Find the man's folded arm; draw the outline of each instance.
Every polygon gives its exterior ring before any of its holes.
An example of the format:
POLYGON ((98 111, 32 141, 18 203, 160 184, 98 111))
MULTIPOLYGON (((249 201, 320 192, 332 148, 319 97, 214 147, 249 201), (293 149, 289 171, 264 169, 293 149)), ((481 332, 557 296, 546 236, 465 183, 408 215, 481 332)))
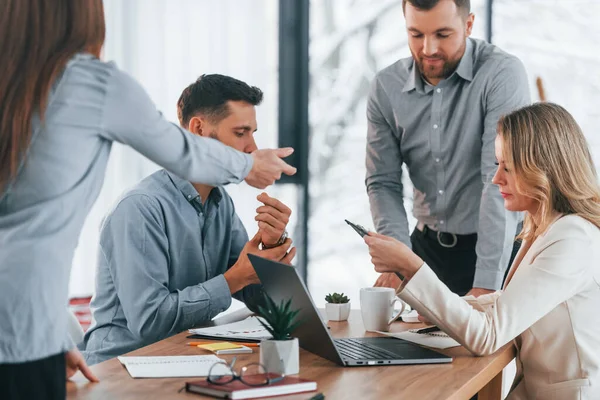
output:
MULTIPOLYGON (((247 232, 241 221, 233 208, 232 217, 232 225, 231 246, 230 255, 228 263, 228 269, 232 267, 237 261, 243 248, 249 240, 247 232)), ((258 284, 253 284, 245 287, 241 290, 233 294, 233 297, 245 303, 245 304, 251 311, 255 312, 262 296, 262 285, 258 284)))

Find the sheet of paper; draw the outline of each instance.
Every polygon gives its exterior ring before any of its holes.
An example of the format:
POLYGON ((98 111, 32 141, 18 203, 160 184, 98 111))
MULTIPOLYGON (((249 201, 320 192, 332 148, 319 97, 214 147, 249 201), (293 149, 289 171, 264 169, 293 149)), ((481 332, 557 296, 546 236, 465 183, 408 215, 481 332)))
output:
POLYGON ((200 377, 207 376, 212 365, 220 361, 225 361, 214 355, 204 355, 200 356, 172 356, 150 357, 133 357, 121 356, 117 359, 125 366, 132 378, 156 378, 179 377, 200 377))
POLYGON ((408 331, 398 333, 386 332, 377 332, 385 335, 401 339, 414 343, 432 348, 443 349, 459 346, 461 345, 458 342, 451 338, 447 336, 443 336, 424 334, 420 334, 408 331))
POLYGON ((419 323, 418 316, 419 315, 417 311, 415 310, 411 310, 411 311, 402 315, 401 318, 403 322, 412 323, 419 323))
POLYGON ((261 325, 258 318, 253 316, 240 321, 229 324, 204 328, 191 329, 188 331, 192 334, 215 338, 245 340, 254 340, 259 341, 263 339, 271 339, 272 337, 270 333, 261 325))

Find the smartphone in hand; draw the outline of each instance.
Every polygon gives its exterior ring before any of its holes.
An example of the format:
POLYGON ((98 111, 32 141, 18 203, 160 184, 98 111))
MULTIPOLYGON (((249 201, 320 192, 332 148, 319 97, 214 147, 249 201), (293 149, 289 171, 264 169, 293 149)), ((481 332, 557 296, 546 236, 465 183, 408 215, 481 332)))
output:
MULTIPOLYGON (((362 237, 366 235, 368 235, 368 231, 363 227, 361 225, 355 224, 345 219, 345 222, 349 225, 362 237)), ((397 272, 394 273, 402 280, 404 280, 404 276, 397 272)))
POLYGON ((349 225, 362 237, 363 237, 366 235, 368 235, 368 231, 363 227, 361 225, 355 224, 345 219, 345 222, 349 225))

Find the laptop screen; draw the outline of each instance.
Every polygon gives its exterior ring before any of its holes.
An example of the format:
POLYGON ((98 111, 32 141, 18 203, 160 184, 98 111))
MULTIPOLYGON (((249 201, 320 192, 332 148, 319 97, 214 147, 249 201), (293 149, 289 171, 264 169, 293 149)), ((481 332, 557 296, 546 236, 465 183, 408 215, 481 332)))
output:
POLYGON ((294 267, 250 254, 248 254, 249 259, 257 274, 263 286, 263 290, 277 303, 291 299, 291 309, 300 310, 297 317, 302 323, 292 335, 298 338, 300 347, 340 365, 345 365, 336 348, 326 325, 323 321, 309 294, 307 289, 294 267))

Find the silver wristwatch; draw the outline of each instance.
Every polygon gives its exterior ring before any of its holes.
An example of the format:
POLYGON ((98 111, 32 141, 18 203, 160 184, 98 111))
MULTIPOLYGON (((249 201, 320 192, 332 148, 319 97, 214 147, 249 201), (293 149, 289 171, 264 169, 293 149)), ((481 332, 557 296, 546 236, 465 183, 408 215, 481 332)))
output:
POLYGON ((269 249, 277 247, 281 245, 285 242, 288 237, 288 233, 285 229, 281 236, 276 243, 271 245, 267 245, 261 242, 261 248, 264 249, 269 249))

